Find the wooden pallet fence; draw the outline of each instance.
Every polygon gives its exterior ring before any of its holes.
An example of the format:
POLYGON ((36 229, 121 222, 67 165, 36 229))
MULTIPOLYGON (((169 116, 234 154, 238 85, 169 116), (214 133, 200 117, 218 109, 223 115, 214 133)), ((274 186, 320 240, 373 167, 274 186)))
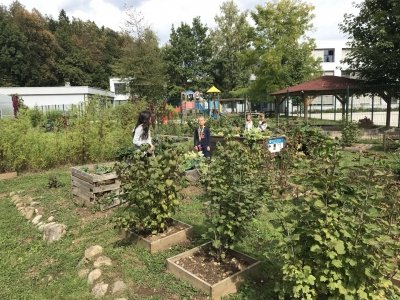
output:
POLYGON ((102 210, 113 207, 120 204, 120 201, 117 196, 119 195, 121 185, 117 175, 115 172, 107 173, 101 175, 83 171, 83 169, 93 169, 94 165, 83 165, 85 166, 71 167, 71 178, 72 194, 75 201, 78 205, 89 207, 98 204, 102 210), (116 196, 111 203, 101 203, 104 197, 111 194, 113 191, 116 196))

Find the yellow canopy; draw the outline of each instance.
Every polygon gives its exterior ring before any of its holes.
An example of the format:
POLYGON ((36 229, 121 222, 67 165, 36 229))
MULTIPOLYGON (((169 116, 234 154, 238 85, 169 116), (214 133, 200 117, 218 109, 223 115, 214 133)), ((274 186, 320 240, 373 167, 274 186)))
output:
POLYGON ((221 91, 214 86, 212 86, 208 91, 207 89, 207 93, 221 93, 221 91))

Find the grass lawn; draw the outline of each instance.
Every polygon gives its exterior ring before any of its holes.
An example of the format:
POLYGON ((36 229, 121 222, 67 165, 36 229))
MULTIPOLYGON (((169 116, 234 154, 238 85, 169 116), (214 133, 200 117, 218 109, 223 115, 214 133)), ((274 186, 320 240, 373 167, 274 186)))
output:
MULTIPOLYGON (((93 245, 101 245, 104 249, 102 253, 112 259, 113 265, 108 267, 102 267, 102 280, 111 285, 115 280, 123 280, 129 289, 121 294, 107 295, 101 299, 115 299, 119 297, 125 297, 129 299, 208 299, 205 295, 166 272, 165 259, 205 242, 200 235, 206 231, 202 211, 202 197, 187 197, 178 213, 177 218, 194 226, 194 238, 191 245, 184 247, 176 247, 171 250, 153 255, 137 246, 121 244, 121 235, 114 229, 112 220, 114 211, 98 212, 75 206, 71 198, 71 190, 69 169, 65 168, 39 173, 28 173, 20 175, 15 179, 0 181, 0 299, 94 299, 85 278, 79 278, 78 273, 79 269, 78 265, 84 255, 84 250, 93 245), (60 240, 48 245, 42 239, 42 233, 22 216, 11 201, 10 192, 16 192, 25 199, 29 197, 39 202, 39 206, 43 211, 43 220, 54 215, 55 221, 67 225, 67 234, 60 240), (51 175, 56 175, 66 186, 51 189, 46 186, 51 175)), ((239 247, 249 254, 264 260, 263 267, 270 274, 273 266, 264 255, 267 246, 263 240, 274 231, 268 224, 268 215, 263 215, 264 222, 254 222, 251 226, 253 231, 239 247)), ((261 279, 254 283, 250 283, 244 286, 241 291, 229 299, 273 299, 271 281, 261 279)))

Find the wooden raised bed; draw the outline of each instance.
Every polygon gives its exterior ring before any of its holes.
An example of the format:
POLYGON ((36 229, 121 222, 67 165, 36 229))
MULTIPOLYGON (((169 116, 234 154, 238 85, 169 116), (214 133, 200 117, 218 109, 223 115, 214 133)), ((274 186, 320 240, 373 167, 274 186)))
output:
MULTIPOLYGON (((120 204, 120 201, 116 196, 111 203, 105 204, 101 202, 107 194, 111 194, 113 192, 117 195, 119 194, 121 185, 117 175, 113 170, 113 172, 99 175, 92 172, 91 170, 94 170, 95 164, 80 166, 71 168, 71 179, 72 193, 75 201, 78 205, 90 207, 99 203, 101 210, 113 207, 120 204), (87 173, 84 169, 88 169, 87 173)), ((108 163, 101 165, 105 166, 113 166, 115 163, 108 163)))
POLYGON ((147 238, 137 234, 133 231, 127 232, 126 238, 131 241, 132 241, 137 245, 141 246, 153 253, 168 249, 175 245, 181 244, 188 243, 190 238, 192 234, 192 226, 177 220, 173 219, 173 225, 172 226, 176 225, 184 229, 181 229, 171 234, 166 233, 164 234, 147 237, 147 238))
POLYGON ((179 278, 188 282, 193 286, 209 295, 213 299, 219 299, 229 294, 236 293, 238 289, 249 276, 255 274, 260 264, 258 260, 240 252, 233 250, 231 250, 229 254, 234 257, 247 262, 247 267, 214 284, 211 284, 205 281, 176 263, 180 259, 189 257, 200 251, 203 247, 207 247, 211 243, 207 243, 167 259, 167 270, 179 278))

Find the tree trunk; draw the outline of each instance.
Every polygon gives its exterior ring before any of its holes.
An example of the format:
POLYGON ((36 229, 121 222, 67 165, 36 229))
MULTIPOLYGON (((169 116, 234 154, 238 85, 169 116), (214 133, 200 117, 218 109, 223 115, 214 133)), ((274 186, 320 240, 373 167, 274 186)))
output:
POLYGON ((390 128, 391 114, 391 97, 389 96, 387 100, 385 100, 387 104, 386 121, 386 127, 387 129, 390 128))

